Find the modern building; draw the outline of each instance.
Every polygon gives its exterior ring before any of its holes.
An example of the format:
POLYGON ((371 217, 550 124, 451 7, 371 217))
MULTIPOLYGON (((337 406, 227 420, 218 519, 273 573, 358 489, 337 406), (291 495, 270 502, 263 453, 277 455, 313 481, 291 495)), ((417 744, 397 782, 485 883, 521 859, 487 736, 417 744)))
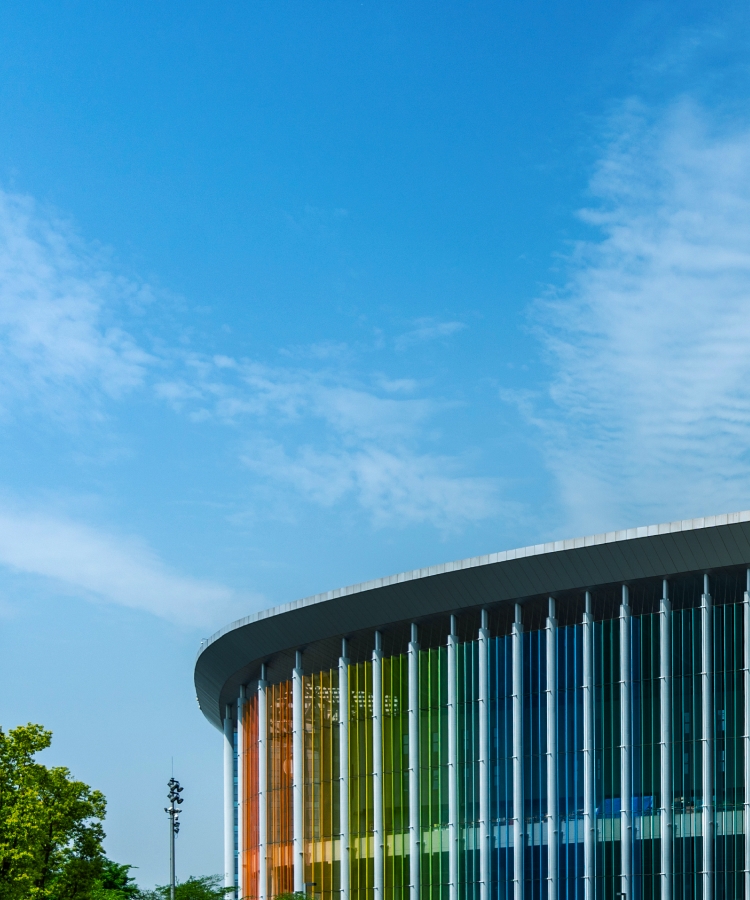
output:
POLYGON ((196 662, 195 681, 201 710, 225 736, 225 872, 240 896, 269 900, 292 890, 322 900, 596 900, 606 898, 750 899, 750 741, 750 511, 562 541, 431 567, 319 595, 240 620, 204 642, 196 662))

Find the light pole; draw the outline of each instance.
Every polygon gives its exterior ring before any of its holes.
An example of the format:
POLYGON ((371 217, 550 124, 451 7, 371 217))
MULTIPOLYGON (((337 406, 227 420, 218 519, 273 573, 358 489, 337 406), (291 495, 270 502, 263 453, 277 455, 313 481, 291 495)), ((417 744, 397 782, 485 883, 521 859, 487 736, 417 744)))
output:
POLYGON ((168 798, 170 802, 170 806, 164 810, 169 815, 170 829, 170 900, 175 900, 175 838, 179 831, 179 819, 180 809, 177 807, 184 802, 181 796, 183 788, 175 778, 171 777, 168 783, 168 798))

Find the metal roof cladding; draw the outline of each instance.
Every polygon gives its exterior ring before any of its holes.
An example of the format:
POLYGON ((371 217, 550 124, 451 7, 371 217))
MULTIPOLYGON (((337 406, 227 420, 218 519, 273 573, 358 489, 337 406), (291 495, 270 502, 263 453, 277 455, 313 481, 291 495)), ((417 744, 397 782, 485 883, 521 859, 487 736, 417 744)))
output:
POLYGON ((201 644, 195 666, 195 683, 198 701, 203 714, 220 729, 225 707, 236 700, 240 686, 258 679, 261 664, 277 659, 290 673, 295 650, 303 648, 315 671, 315 645, 325 641, 328 647, 355 633, 444 614, 610 584, 750 564, 750 511, 691 519, 541 544, 424 568, 323 593, 250 615, 225 627, 201 644))

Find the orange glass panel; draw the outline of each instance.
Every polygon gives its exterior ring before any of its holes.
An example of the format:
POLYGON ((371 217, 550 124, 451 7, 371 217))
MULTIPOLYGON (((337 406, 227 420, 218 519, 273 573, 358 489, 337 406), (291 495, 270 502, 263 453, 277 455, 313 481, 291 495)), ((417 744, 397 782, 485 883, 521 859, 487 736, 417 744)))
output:
POLYGON ((256 899, 259 895, 259 866, 260 862, 259 843, 258 796, 259 792, 258 769, 258 692, 253 692, 245 707, 243 726, 244 733, 243 776, 245 790, 244 805, 244 846, 242 850, 241 863, 244 873, 245 897, 256 899))

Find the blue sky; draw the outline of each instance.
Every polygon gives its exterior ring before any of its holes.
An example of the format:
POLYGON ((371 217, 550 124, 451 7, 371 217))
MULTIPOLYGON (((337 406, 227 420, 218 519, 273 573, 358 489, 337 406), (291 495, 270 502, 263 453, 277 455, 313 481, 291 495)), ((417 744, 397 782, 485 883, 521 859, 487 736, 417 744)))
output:
POLYGON ((55 730, 50 758, 107 793, 107 852, 136 866, 143 885, 167 880, 165 782, 173 770, 187 788, 177 868, 182 877, 221 870, 221 746, 195 705, 191 668, 200 639, 242 614, 331 588, 429 564, 561 537, 750 507, 750 128, 747 13, 742 4, 602 3, 43 3, 27 0, 0 10, 0 724, 40 721, 55 730))

